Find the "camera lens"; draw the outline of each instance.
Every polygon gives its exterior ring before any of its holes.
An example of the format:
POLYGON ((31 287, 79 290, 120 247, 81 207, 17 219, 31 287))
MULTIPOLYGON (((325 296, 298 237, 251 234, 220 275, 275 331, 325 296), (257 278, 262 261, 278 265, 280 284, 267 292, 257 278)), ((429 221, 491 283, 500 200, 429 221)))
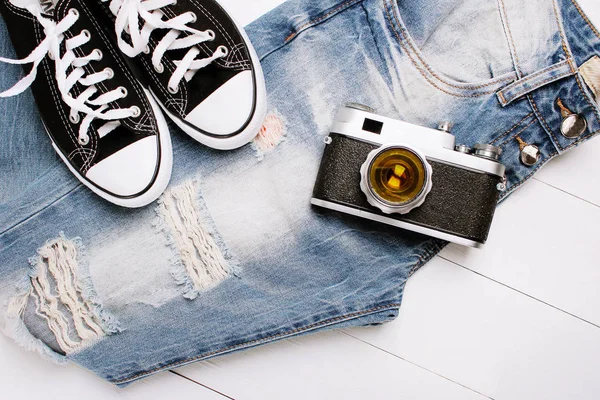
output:
POLYGON ((406 213, 422 204, 425 197, 431 188, 431 167, 420 153, 406 146, 385 146, 372 152, 361 170, 362 174, 361 187, 370 204, 379 208, 386 213, 406 213))
POLYGON ((372 187, 374 192, 382 199, 390 203, 406 203, 411 201, 419 194, 423 187, 425 182, 425 177, 424 164, 416 154, 409 150, 401 148, 392 148, 384 151, 373 160, 369 174, 372 187))

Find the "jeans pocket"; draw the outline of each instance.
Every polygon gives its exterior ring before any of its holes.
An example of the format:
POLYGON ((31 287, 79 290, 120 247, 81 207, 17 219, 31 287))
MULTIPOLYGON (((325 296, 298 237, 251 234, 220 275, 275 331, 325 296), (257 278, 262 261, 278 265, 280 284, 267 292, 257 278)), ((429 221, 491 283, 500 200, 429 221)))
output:
POLYGON ((462 97, 472 97, 491 94, 516 79, 515 73, 501 15, 496 4, 490 1, 489 9, 482 8, 481 3, 476 5, 469 1, 447 0, 435 6, 435 11, 428 7, 415 7, 408 2, 392 0, 381 0, 391 37, 396 39, 401 51, 410 61, 428 83, 447 94, 462 97))

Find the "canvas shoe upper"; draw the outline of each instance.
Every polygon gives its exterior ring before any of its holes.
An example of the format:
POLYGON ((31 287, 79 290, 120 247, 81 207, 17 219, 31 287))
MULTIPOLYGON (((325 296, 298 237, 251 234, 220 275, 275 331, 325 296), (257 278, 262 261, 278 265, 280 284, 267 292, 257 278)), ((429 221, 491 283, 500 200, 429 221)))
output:
POLYGON ((0 61, 16 64, 32 65, 31 69, 25 67, 27 75, 10 89, 1 93, 0 97, 14 96, 31 87, 45 127, 58 154, 79 180, 100 196, 116 204, 129 207, 140 207, 153 201, 163 192, 170 178, 172 163, 171 143, 167 126, 156 102, 130 72, 124 58, 110 39, 90 10, 86 0, 0 0, 0 12, 7 25, 18 59, 0 58, 0 61))
POLYGON ((239 147, 251 141, 259 131, 266 113, 266 93, 264 79, 258 58, 244 31, 215 0, 99 0, 106 14, 113 18, 119 48, 130 57, 135 57, 137 64, 146 76, 148 85, 167 114, 184 131, 205 145, 219 149, 231 149, 239 147))

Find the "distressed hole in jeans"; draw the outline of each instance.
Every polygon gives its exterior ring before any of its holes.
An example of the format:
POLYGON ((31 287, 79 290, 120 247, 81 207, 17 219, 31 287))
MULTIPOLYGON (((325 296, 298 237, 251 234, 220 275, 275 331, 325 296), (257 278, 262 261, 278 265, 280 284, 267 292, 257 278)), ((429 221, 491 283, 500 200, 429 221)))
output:
POLYGON ((200 292, 213 288, 225 279, 236 272, 237 265, 226 249, 221 238, 212 224, 212 220, 208 214, 203 200, 198 194, 198 182, 194 180, 189 180, 177 186, 167 189, 160 199, 157 209, 158 219, 156 225, 159 230, 164 232, 174 253, 171 272, 178 285, 182 286, 183 296, 189 299, 195 299, 200 292))
POLYGON ((64 361, 60 358, 78 351, 106 336, 121 331, 115 319, 107 313, 97 301, 96 296, 87 267, 83 261, 83 246, 80 239, 67 239, 61 232, 58 238, 50 240, 38 250, 38 254, 29 260, 31 268, 29 275, 17 295, 9 300, 7 311, 6 333, 21 345, 29 350, 35 350, 55 361, 64 361))
POLYGON ((267 115, 263 124, 259 132, 253 141, 252 144, 253 149, 256 150, 257 157, 262 160, 264 158, 264 154, 273 150, 279 144, 283 141, 286 134, 286 128, 287 122, 284 116, 280 114, 276 109, 267 115))

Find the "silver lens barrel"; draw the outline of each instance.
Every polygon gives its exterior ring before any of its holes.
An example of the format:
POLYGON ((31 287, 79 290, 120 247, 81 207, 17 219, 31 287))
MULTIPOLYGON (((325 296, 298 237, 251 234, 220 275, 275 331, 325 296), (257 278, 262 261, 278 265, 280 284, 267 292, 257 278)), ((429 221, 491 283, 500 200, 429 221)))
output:
MULTIPOLYGON (((423 204, 432 187, 432 166, 428 163, 424 154, 410 145, 397 143, 389 143, 371 151, 364 162, 361 167, 361 176, 360 187, 370 205, 374 206, 386 214, 405 214, 418 207, 423 204), (382 182, 376 182, 371 179, 372 171, 377 175, 377 169, 382 170, 387 169, 388 165, 377 164, 381 161, 380 156, 387 158, 390 164, 400 165, 408 158, 412 158, 413 165, 419 164, 422 169, 422 173, 417 173, 413 171, 414 192, 410 194, 408 199, 400 201, 397 197, 393 200, 388 200, 377 192, 382 190, 381 185, 382 182)), ((410 170, 409 164, 405 164, 407 166, 406 170, 410 170)), ((408 177, 412 174, 408 172, 408 177)), ((401 192, 406 189, 400 189, 401 192)), ((391 167, 388 171, 392 171, 391 167)))

